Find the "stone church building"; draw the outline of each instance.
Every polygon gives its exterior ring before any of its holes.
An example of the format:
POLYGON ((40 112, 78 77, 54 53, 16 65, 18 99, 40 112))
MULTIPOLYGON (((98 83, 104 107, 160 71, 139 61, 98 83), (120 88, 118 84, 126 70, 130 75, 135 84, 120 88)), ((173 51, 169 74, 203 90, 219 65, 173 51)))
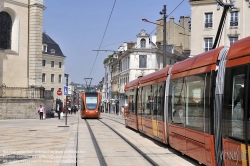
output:
POLYGON ((43 12, 46 8, 43 4, 43 0, 1 0, 0 3, 0 119, 17 118, 38 118, 37 111, 39 105, 41 104, 46 107, 51 103, 52 99, 46 99, 46 92, 42 85, 42 38, 43 12))

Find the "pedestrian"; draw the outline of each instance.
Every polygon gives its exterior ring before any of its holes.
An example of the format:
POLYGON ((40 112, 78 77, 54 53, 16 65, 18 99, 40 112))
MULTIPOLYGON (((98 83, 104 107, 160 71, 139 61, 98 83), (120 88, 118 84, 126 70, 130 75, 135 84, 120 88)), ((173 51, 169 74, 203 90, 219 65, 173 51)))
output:
POLYGON ((62 106, 61 108, 60 104, 57 104, 57 106, 56 110, 58 114, 58 119, 60 119, 60 115, 62 111, 62 106))
POLYGON ((39 108, 38 107, 38 112, 40 116, 40 120, 43 120, 44 108, 44 106, 43 108, 41 104, 39 108))
POLYGON ((77 108, 75 104, 74 109, 74 114, 76 114, 77 108))

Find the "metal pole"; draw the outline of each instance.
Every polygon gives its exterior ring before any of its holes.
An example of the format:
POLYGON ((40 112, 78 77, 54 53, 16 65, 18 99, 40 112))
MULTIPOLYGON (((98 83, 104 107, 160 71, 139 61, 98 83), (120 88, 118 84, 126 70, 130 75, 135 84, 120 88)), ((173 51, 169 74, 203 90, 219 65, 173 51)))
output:
MULTIPOLYGON (((67 117, 68 107, 67 98, 66 100, 66 114, 65 121, 65 125, 67 125, 67 117)), ((66 78, 66 86, 68 86, 68 74, 65 74, 66 78)))
POLYGON ((164 5, 164 7, 162 11, 161 10, 160 14, 163 14, 163 19, 164 23, 163 28, 163 68, 166 67, 166 59, 167 61, 166 54, 166 5, 164 5))

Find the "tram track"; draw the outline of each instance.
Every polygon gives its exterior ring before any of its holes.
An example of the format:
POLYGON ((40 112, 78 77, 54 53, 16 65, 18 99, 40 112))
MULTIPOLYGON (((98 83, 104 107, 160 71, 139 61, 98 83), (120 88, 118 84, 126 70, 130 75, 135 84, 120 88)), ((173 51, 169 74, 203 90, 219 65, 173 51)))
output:
MULTIPOLYGON (((108 116, 103 115, 102 116, 106 118, 104 119, 108 119, 116 122, 121 124, 125 125, 125 123, 123 123, 108 117, 108 116)), ((124 120, 124 119, 119 118, 119 119, 124 120)))
MULTIPOLYGON (((156 166, 158 166, 159 165, 145 153, 138 148, 131 142, 119 133, 109 125, 101 120, 99 119, 98 121, 104 125, 106 127, 111 130, 120 138, 128 144, 134 150, 143 158, 150 164, 156 166)), ((85 119, 85 122, 87 126, 89 132, 94 145, 94 146, 98 159, 101 166, 105 166, 107 165, 107 161, 106 161, 99 144, 94 133, 92 128, 90 127, 93 125, 89 124, 89 123, 87 119, 85 119)), ((111 120, 110 117, 109 120, 111 120)))
POLYGON ((85 123, 86 123, 90 134, 94 145, 94 147, 96 151, 100 165, 103 166, 107 166, 106 162, 103 155, 99 145, 91 128, 87 120, 85 118, 85 123))

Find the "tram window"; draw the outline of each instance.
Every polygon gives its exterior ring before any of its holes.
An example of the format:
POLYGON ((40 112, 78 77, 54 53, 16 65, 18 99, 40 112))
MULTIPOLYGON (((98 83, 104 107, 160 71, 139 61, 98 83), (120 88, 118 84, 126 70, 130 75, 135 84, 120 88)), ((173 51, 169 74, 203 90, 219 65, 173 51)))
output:
POLYGON ((130 114, 135 114, 135 101, 134 103, 135 100, 134 95, 130 95, 129 99, 130 101, 129 100, 130 108, 129 106, 130 112, 130 114))
POLYGON ((205 83, 205 79, 206 75, 204 74, 199 74, 201 75, 197 75, 189 76, 187 78, 187 84, 186 82, 187 87, 186 92, 187 96, 186 107, 185 122, 186 126, 192 129, 199 131, 204 132, 205 119, 204 114, 205 116, 204 108, 204 104, 205 96, 204 91, 206 86, 205 83))
POLYGON ((141 116, 143 112, 142 113, 143 104, 143 100, 142 99, 143 95, 142 94, 143 88, 140 88, 138 92, 138 100, 137 104, 138 112, 137 114, 141 116))
MULTIPOLYGON (((151 92, 151 86, 148 86, 144 87, 143 91, 146 91, 143 94, 143 107, 144 117, 150 119, 152 118, 152 111, 153 101, 154 95, 153 97, 153 92, 151 92)), ((152 88, 153 90, 153 87, 152 88)))
POLYGON ((186 90, 185 82, 185 78, 178 78, 180 79, 171 80, 170 87, 171 88, 170 93, 171 102, 169 106, 170 108, 168 109, 172 112, 170 112, 171 118, 172 123, 182 125, 184 125, 185 109, 185 88, 186 90))
POLYGON ((165 82, 161 82, 163 83, 159 83, 158 85, 159 89, 158 87, 158 93, 157 97, 158 105, 157 116, 157 120, 162 121, 164 121, 164 107, 165 91, 165 82))
POLYGON ((153 110, 152 108, 153 118, 155 120, 157 120, 157 116, 158 106, 158 88, 157 84, 154 85, 154 89, 153 104, 153 110))
POLYGON ((237 139, 243 140, 245 136, 244 133, 244 113, 245 93, 244 93, 246 89, 245 88, 246 74, 245 76, 247 66, 239 66, 241 67, 237 67, 231 68, 226 70, 226 75, 225 80, 228 80, 226 85, 225 83, 224 95, 223 112, 223 126, 224 130, 223 131, 225 136, 233 137, 237 139))

